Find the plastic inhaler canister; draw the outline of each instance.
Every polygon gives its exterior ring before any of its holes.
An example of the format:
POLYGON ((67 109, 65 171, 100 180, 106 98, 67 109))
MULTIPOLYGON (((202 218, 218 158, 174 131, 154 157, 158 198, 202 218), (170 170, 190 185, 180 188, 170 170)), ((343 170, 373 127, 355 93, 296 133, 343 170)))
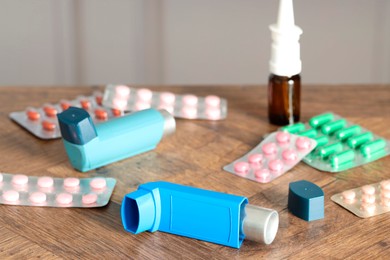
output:
POLYGON ((123 159, 154 149, 163 137, 175 131, 175 121, 172 115, 164 110, 147 109, 120 117, 95 125, 87 111, 82 108, 71 107, 57 115, 64 145, 71 163, 75 169, 84 172, 123 159))
POLYGON ((177 235, 189 237, 236 248, 240 247, 244 239, 270 244, 274 239, 278 230, 279 218, 277 211, 256 206, 249 205, 246 197, 205 190, 166 182, 151 182, 139 186, 137 190, 126 195, 123 200, 121 208, 122 222, 126 231, 136 234, 146 231, 153 232, 157 230, 177 235))

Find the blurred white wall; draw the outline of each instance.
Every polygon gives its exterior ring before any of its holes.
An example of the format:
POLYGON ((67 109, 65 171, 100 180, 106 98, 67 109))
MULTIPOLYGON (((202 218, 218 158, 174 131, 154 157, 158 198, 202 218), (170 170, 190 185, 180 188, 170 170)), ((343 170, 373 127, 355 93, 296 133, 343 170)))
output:
MULTIPOLYGON (((267 82, 271 40, 268 25, 276 21, 278 1, 273 0, 61 0, 0 0, 0 85, 58 85, 120 83, 153 84, 263 84, 267 82)), ((385 0, 294 0, 296 24, 304 30, 301 39, 302 76, 305 83, 337 84, 342 83, 390 83, 390 0, 385 0)))

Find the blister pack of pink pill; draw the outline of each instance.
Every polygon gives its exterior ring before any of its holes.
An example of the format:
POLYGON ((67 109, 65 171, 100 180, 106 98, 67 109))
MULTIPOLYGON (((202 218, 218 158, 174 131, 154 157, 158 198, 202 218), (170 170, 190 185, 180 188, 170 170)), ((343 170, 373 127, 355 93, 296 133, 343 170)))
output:
POLYGON ((91 178, 54 178, 46 176, 40 177, 15 174, 0 173, 0 204, 29 206, 52 207, 79 207, 83 208, 100 207, 104 206, 108 203, 116 183, 116 179, 99 177, 91 178))
POLYGON ((108 85, 106 88, 103 99, 103 104, 104 106, 120 110, 129 111, 136 111, 149 108, 164 109, 177 118, 194 119, 219 120, 226 118, 227 112, 227 100, 217 96, 211 95, 204 97, 199 97, 191 94, 183 95, 174 94, 170 92, 157 92, 144 88, 141 89, 133 88, 123 85, 108 85))
POLYGON ((224 170, 239 176, 253 180, 262 183, 267 183, 280 176, 292 168, 316 147, 316 141, 310 138, 298 136, 287 132, 274 132, 269 135, 259 144, 245 155, 242 157, 225 166, 224 170))
POLYGON ((84 108, 88 112, 95 123, 102 122, 114 117, 122 116, 124 112, 116 109, 108 109, 102 106, 102 102, 103 94, 100 92, 96 92, 90 96, 79 96, 73 100, 62 100, 57 104, 45 104, 39 108, 28 107, 25 111, 13 112, 9 114, 10 118, 26 129, 34 135, 42 139, 55 139, 61 137, 58 121, 56 115, 65 110, 71 106, 84 108))
POLYGON ((385 213, 390 211, 390 180, 384 180, 383 182, 363 186, 358 188, 347 190, 341 193, 333 195, 331 198, 334 202, 340 205, 348 210, 354 214, 362 218, 366 218, 374 216, 385 213))

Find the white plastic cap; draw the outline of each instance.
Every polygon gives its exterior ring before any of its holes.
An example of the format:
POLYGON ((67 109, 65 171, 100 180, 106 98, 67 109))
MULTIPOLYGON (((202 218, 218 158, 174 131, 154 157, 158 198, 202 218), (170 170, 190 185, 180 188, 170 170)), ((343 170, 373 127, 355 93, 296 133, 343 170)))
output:
POLYGON ((294 21, 293 2, 292 0, 280 0, 279 5, 279 10, 277 23, 269 26, 272 34, 272 39, 270 67, 270 72, 276 75, 290 77, 300 73, 302 68, 300 57, 300 49, 299 38, 303 31, 300 27, 296 26, 294 21))

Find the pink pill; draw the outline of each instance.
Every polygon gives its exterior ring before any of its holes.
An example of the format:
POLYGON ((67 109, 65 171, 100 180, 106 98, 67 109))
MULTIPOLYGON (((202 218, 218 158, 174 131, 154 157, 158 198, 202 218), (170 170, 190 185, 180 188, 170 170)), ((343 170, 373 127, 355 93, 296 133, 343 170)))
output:
POLYGON ((4 174, 0 173, 0 182, 4 181, 3 180, 3 175, 4 174))
POLYGON ((162 104, 157 108, 162 109, 164 109, 170 113, 171 114, 173 114, 174 110, 174 107, 172 105, 166 104, 162 104))
POLYGON ((122 111, 126 109, 127 107, 127 102, 128 104, 127 100, 124 100, 115 98, 113 101, 113 106, 114 108, 122 111))
POLYGON ((66 193, 61 193, 57 195, 56 199, 57 203, 65 205, 70 204, 72 202, 73 198, 72 194, 66 193))
POLYGON ((28 177, 25 175, 14 175, 12 179, 12 183, 16 185, 26 185, 28 182, 28 177))
POLYGON ((163 92, 162 94, 161 92, 160 98, 161 102, 165 104, 173 104, 175 101, 175 95, 173 93, 167 92, 163 92))
POLYGON ((286 132, 278 132, 276 135, 276 139, 278 143, 283 144, 288 143, 290 140, 290 134, 286 132))
POLYGON ((95 179, 91 180, 90 185, 93 189, 102 189, 106 187, 106 180, 103 178, 93 178, 95 179))
POLYGON ((130 94, 130 88, 124 85, 120 85, 115 87, 115 91, 116 97, 120 98, 121 99, 127 99, 130 94))
POLYGON ((375 203, 375 199, 376 199, 374 195, 362 195, 362 201, 366 203, 367 204, 371 204, 375 203))
POLYGON ((271 155, 276 154, 277 150, 277 145, 274 143, 268 143, 262 146, 262 151, 267 155, 271 155))
POLYGON ((72 177, 64 179, 64 186, 70 188, 74 188, 79 186, 80 182, 81 181, 77 178, 73 178, 72 177))
POLYGON ((234 169, 236 173, 244 174, 248 173, 249 169, 249 164, 246 162, 236 162, 234 165, 234 169))
POLYGON ((344 191, 342 194, 343 199, 348 202, 353 201, 355 199, 356 195, 356 193, 355 192, 351 190, 346 190, 348 191, 344 191))
POLYGON ((390 190, 382 190, 381 193, 381 197, 383 198, 390 199, 390 190))
POLYGON ((374 195, 375 193, 375 189, 374 187, 370 185, 365 185, 367 186, 364 186, 360 189, 362 189, 362 193, 368 195, 374 195))
POLYGON ((380 181, 381 189, 384 190, 389 190, 390 192, 390 180, 385 180, 381 182, 380 181))
POLYGON ((97 194, 91 193, 87 194, 86 194, 82 196, 82 203, 85 204, 92 204, 96 202, 98 197, 97 194))
POLYGON ((29 198, 31 202, 37 204, 41 204, 45 202, 46 200, 46 194, 42 192, 35 192, 31 193, 31 194, 29 198))
POLYGON ((216 107, 218 107, 220 104, 220 98, 218 96, 212 95, 210 95, 205 97, 205 102, 207 106, 216 107))
POLYGON ((294 162, 298 159, 298 155, 296 151, 292 149, 287 149, 282 152, 282 156, 283 160, 284 160, 288 162, 294 162))
POLYGON ((250 164, 259 166, 262 165, 264 158, 262 154, 261 154, 255 153, 257 154, 253 154, 248 157, 248 161, 250 164))
POLYGON ((305 137, 298 137, 296 141, 296 147, 301 150, 306 150, 311 148, 311 142, 309 138, 305 137))
POLYGON ((269 167, 271 171, 276 172, 281 172, 283 170, 284 164, 281 160, 277 159, 273 160, 271 160, 268 165, 268 167, 269 167))
POLYGON ((370 204, 364 203, 360 206, 362 206, 362 210, 367 212, 369 213, 373 213, 375 211, 376 207, 376 205, 374 204, 370 204))
POLYGON ((14 202, 18 201, 19 197, 19 192, 18 192, 14 190, 7 190, 9 191, 5 191, 2 196, 3 196, 3 199, 9 202, 14 202))
POLYGON ((53 178, 45 176, 46 177, 40 177, 37 182, 38 186, 42 188, 49 188, 53 186, 54 182, 53 178))
POLYGON ((256 170, 254 174, 255 174, 255 178, 260 182, 268 182, 270 180, 271 174, 268 169, 259 169, 261 170, 256 170))
POLYGON ((183 107, 182 111, 183 117, 191 119, 193 119, 197 117, 197 111, 196 107, 192 107, 187 106, 183 107))
POLYGON ((151 107, 150 103, 142 101, 138 101, 135 105, 135 110, 139 111, 142 110, 147 109, 151 107))
POLYGON ((382 205, 386 207, 390 207, 390 199, 386 198, 382 198, 381 203, 382 205))
POLYGON ((152 97, 153 94, 151 90, 144 88, 137 90, 137 94, 138 98, 144 101, 149 101, 153 98, 152 97))
POLYGON ((196 106, 198 102, 198 98, 194 95, 185 95, 182 100, 185 105, 190 106, 196 106))
POLYGON ((207 118, 213 120, 217 120, 221 118, 221 112, 219 108, 212 107, 208 107, 207 109, 206 107, 206 114, 207 118))

